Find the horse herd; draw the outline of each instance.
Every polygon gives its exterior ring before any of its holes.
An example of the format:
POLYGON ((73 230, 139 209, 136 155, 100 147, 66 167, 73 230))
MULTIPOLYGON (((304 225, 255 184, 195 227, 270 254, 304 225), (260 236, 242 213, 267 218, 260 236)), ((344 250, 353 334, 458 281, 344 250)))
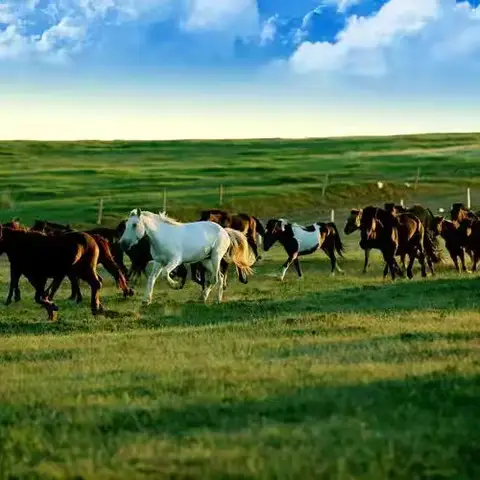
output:
MULTIPOLYGON (((337 262, 337 255, 342 257, 345 250, 337 226, 332 222, 302 226, 280 218, 269 219, 265 226, 255 217, 247 214, 233 214, 220 210, 204 210, 197 222, 181 223, 162 213, 158 214, 135 209, 114 228, 101 227, 83 231, 76 230, 69 226, 37 219, 31 228, 24 227, 16 220, 0 225, 0 255, 6 253, 10 263, 10 283, 6 304, 20 300, 19 278, 24 275, 35 289, 35 301, 46 309, 49 319, 54 320, 59 309, 53 299, 64 278, 69 278, 71 285, 71 300, 82 302, 79 280, 87 281, 91 290, 91 310, 94 315, 103 312, 99 294, 103 281, 97 272, 97 264, 102 264, 115 280, 124 297, 131 297, 134 293, 131 287, 146 270, 148 264, 153 262, 143 301, 150 304, 155 283, 162 272, 171 287, 177 289, 184 288, 190 267, 192 280, 202 286, 202 298, 206 302, 213 287, 218 286, 218 301, 222 300, 229 265, 235 265, 240 282, 247 283, 254 263, 260 259, 259 243, 263 242, 263 248, 266 252, 278 241, 289 256, 282 267, 281 280, 293 263, 299 278, 302 274, 299 257, 322 249, 330 259, 331 273, 342 272, 337 262), (124 254, 129 257, 131 265, 128 270, 124 262, 124 254), (47 288, 47 279, 53 280, 47 288)), ((385 261, 384 277, 390 272, 392 279, 401 276, 413 277, 413 266, 416 259, 420 263, 422 277, 427 275, 427 265, 433 276, 436 265, 442 260, 438 237, 441 236, 457 270, 466 271, 465 252, 472 258, 472 270, 476 270, 480 252, 480 212, 475 213, 460 203, 452 204, 450 219, 434 215, 431 210, 418 204, 408 209, 388 202, 383 208, 371 206, 350 211, 343 232, 348 235, 358 230, 360 234, 360 246, 365 252, 364 274, 368 268, 370 250, 379 249, 385 261)))

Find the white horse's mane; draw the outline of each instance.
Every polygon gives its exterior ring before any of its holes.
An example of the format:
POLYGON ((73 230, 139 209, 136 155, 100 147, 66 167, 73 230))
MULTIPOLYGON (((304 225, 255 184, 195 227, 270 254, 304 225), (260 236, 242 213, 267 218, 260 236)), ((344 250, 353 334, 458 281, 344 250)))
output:
POLYGON ((183 225, 183 223, 177 220, 170 217, 165 213, 163 212, 159 212, 158 215, 159 219, 163 222, 172 225, 183 225))
MULTIPOLYGON (((170 217, 165 213, 164 212, 160 212, 157 214, 154 213, 149 211, 145 211, 141 210, 141 215, 145 215, 147 217, 153 218, 160 221, 160 222, 165 223, 172 225, 183 225, 183 223, 174 219, 170 217)), ((139 210, 135 209, 131 211, 131 215, 135 215, 138 216, 138 211, 139 210)))

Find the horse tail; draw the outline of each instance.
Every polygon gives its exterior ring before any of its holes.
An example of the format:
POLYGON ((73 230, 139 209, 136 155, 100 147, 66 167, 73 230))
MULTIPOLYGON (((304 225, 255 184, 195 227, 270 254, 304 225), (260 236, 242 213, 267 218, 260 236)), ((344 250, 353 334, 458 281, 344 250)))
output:
POLYGON ((259 235, 263 238, 265 236, 266 232, 265 228, 261 222, 257 217, 253 216, 252 217, 256 224, 256 230, 259 235))
POLYGON ((129 287, 125 276, 113 257, 109 243, 105 238, 97 234, 92 234, 93 237, 98 247, 99 251, 98 263, 101 263, 109 273, 115 280, 116 284, 122 291, 125 297, 133 294, 133 291, 129 287))
POLYGON ((328 224, 334 231, 334 239, 333 237, 334 243, 334 247, 337 252, 339 256, 343 258, 343 253, 345 252, 345 248, 342 241, 337 227, 335 223, 333 222, 329 222, 328 224))
POLYGON ((255 262, 255 257, 249 246, 246 236, 240 232, 229 228, 225 228, 230 240, 230 246, 224 258, 229 263, 233 263, 242 273, 245 276, 249 275, 253 273, 252 266, 255 262))

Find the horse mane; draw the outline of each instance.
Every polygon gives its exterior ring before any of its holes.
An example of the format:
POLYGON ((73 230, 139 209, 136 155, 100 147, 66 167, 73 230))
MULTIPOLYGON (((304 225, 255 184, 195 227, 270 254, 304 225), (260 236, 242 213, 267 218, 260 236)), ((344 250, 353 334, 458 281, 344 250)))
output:
POLYGON ((170 225, 175 225, 177 226, 184 225, 183 223, 177 220, 170 217, 165 213, 164 212, 160 212, 159 211, 158 216, 161 222, 166 223, 170 225))

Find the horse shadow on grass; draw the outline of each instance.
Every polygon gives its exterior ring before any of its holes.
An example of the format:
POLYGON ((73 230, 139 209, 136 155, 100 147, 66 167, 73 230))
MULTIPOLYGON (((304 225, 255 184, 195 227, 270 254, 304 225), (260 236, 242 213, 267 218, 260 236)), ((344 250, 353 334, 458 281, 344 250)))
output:
POLYGON ((440 315, 455 311, 468 311, 477 310, 480 306, 480 278, 460 278, 433 278, 426 280, 400 281, 374 285, 370 284, 341 288, 331 291, 308 291, 304 293, 295 292, 295 296, 277 299, 268 298, 252 300, 230 301, 205 305, 201 302, 189 301, 185 302, 168 300, 165 304, 160 301, 148 307, 141 307, 137 301, 117 318, 91 317, 88 313, 83 320, 61 320, 57 323, 4 320, 0 321, 0 335, 91 333, 98 331, 123 331, 142 328, 154 329, 173 327, 195 327, 264 322, 281 317, 297 317, 310 314, 323 315, 327 318, 341 317, 346 314, 398 314, 405 315, 427 311, 437 311, 440 315))
MULTIPOLYGON (((32 422, 39 428, 54 434, 51 438, 90 438, 102 445, 115 445, 112 439, 132 439, 132 435, 170 441, 189 442, 196 437, 218 438, 218 442, 249 442, 266 455, 280 449, 298 451, 307 470, 321 463, 326 470, 324 478, 334 478, 339 461, 343 460, 352 476, 366 478, 453 478, 480 478, 480 465, 478 461, 480 435, 474 419, 479 417, 480 375, 463 376, 454 371, 444 371, 421 376, 408 376, 402 379, 345 385, 325 384, 295 388, 272 386, 270 396, 259 398, 239 398, 234 395, 215 402, 188 402, 188 392, 182 392, 178 407, 160 406, 154 400, 156 396, 147 383, 142 392, 134 389, 129 397, 136 404, 150 400, 153 404, 122 407, 116 402, 112 405, 80 406, 85 414, 78 416, 78 406, 56 409, 48 404, 33 407, 4 405, 0 413, 0 420, 5 429, 32 422), (391 471, 368 477, 370 467, 385 458, 391 458, 391 471), (451 473, 447 477, 430 474, 443 471, 451 473)), ((199 469, 208 467, 214 457, 206 457, 198 464, 199 469)), ((276 460, 289 469, 291 460, 281 455, 276 460)), ((141 464, 150 463, 153 468, 159 459, 142 457, 141 464)), ((46 457, 56 454, 54 448, 45 453, 46 457)), ((130 466, 135 465, 135 458, 129 458, 130 466)), ((112 395, 107 388, 105 395, 112 395)))

